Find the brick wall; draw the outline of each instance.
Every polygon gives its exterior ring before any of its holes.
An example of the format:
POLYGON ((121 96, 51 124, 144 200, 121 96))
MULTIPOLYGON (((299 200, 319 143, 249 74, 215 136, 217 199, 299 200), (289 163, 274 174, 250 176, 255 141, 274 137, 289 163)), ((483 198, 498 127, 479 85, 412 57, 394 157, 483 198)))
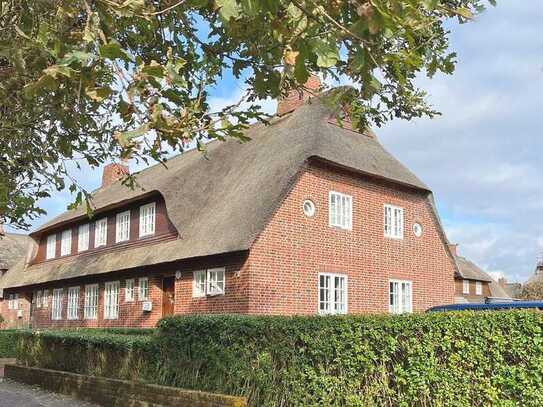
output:
POLYGON ((5 296, 18 291, 24 311, 25 319, 17 319, 15 310, 7 312, 7 301, 0 302, 0 312, 7 320, 2 328, 29 326, 30 307, 32 307, 31 325, 35 328, 68 328, 83 327, 96 328, 119 327, 132 327, 143 328, 154 327, 163 316, 162 304, 163 300, 162 282, 164 278, 174 277, 177 271, 181 271, 181 278, 175 281, 175 302, 174 313, 179 314, 208 313, 248 313, 248 303, 247 273, 242 271, 247 257, 245 252, 228 255, 222 255, 152 267, 135 271, 118 273, 63 281, 21 290, 5 290, 5 296), (203 270, 217 267, 225 267, 225 295, 194 298, 192 290, 193 270, 203 270), (140 277, 147 277, 149 281, 149 299, 152 303, 152 312, 142 312, 142 303, 136 291, 134 301, 126 302, 126 279, 135 279, 135 290, 140 277), (120 281, 119 304, 119 319, 104 319, 104 299, 105 282, 120 281), (99 284, 98 316, 95 320, 84 319, 85 284, 99 284), (78 319, 67 320, 68 291, 69 287, 79 287, 79 296, 78 319), (52 320, 52 301, 53 289, 63 288, 62 320, 52 320), (47 306, 37 307, 36 301, 31 305, 32 298, 36 291, 48 290, 47 306))
POLYGON ((9 379, 32 385, 36 385, 48 390, 72 396, 97 403, 104 406, 155 406, 196 407, 244 407, 248 404, 246 398, 242 397, 188 390, 176 388, 143 383, 138 381, 128 381, 102 377, 82 375, 68 372, 46 369, 13 365, 6 365, 5 370, 6 375, 9 379))
POLYGON ((0 315, 3 317, 4 321, 0 326, 1 329, 8 328, 25 328, 29 326, 30 304, 30 299, 23 293, 19 293, 18 308, 20 310, 22 310, 22 318, 18 317, 18 309, 9 309, 8 303, 9 295, 4 290, 4 300, 0 299, 0 315))
POLYGON ((253 246, 248 261, 250 293, 249 312, 257 314, 315 314, 318 310, 318 272, 332 272, 345 274, 348 278, 348 313, 388 312, 389 294, 389 279, 412 280, 413 310, 422 311, 435 305, 453 302, 454 286, 454 265, 439 234, 437 223, 424 193, 336 170, 322 164, 311 164, 299 177, 290 193, 253 246), (331 190, 351 195, 353 199, 353 226, 351 231, 329 227, 328 212, 328 197, 331 190), (383 206, 386 203, 404 207, 404 240, 397 240, 384 237, 383 222, 383 206), (302 211, 302 202, 310 198, 316 205, 316 214, 309 219, 302 211), (418 221, 423 227, 423 235, 418 238, 413 235, 411 225, 418 221))
POLYGON ((463 294, 463 279, 455 279, 455 296, 459 297, 463 297, 470 302, 484 302, 486 297, 490 297, 491 295, 489 284, 488 282, 482 282, 482 295, 476 295, 476 282, 473 280, 469 280, 469 288, 470 294, 463 294))
POLYGON ((318 310, 318 272, 344 273, 348 279, 348 313, 369 313, 388 312, 389 294, 389 279, 408 280, 412 282, 413 310, 422 311, 432 306, 453 302, 454 291, 454 264, 441 237, 436 219, 424 192, 336 169, 321 163, 313 162, 299 175, 290 192, 253 245, 248 257, 246 253, 174 263, 136 271, 80 279, 38 287, 24 293, 29 300, 34 290, 47 288, 49 292, 48 308, 33 308, 32 319, 34 327, 153 327, 162 316, 162 279, 181 271, 181 278, 175 281, 175 300, 174 313, 179 314, 212 313, 291 314, 315 314, 318 310), (193 271, 225 266, 225 294, 211 297, 193 298, 193 271), (328 227, 328 198, 331 190, 353 196, 353 220, 352 231, 328 227), (383 237, 383 206, 386 202, 404 208, 404 238, 400 240, 383 237), (153 303, 153 312, 144 313, 138 297, 132 304, 125 301, 125 280, 149 276, 150 299, 153 303), (106 281, 120 281, 120 315, 118 320, 104 320, 104 286, 106 281), (97 281, 100 285, 98 320, 83 320, 84 286, 97 281), (79 285, 79 319, 72 321, 67 320, 67 288, 79 285), (64 288, 63 318, 59 321, 51 321, 51 296, 54 288, 64 288), (304 215, 301 204, 308 198, 316 205, 316 214, 310 218, 304 215), (423 226, 423 236, 415 237, 411 228, 415 221, 423 226))
POLYGON ((87 327, 93 328, 100 327, 154 327, 156 323, 162 316, 162 277, 144 273, 125 274, 81 279, 38 287, 41 290, 48 289, 47 306, 38 308, 35 302, 32 306, 32 327, 37 328, 64 328, 87 327), (125 295, 126 280, 134 278, 136 289, 140 277, 149 277, 149 299, 152 303, 154 309, 150 312, 142 311, 142 302, 136 291, 134 301, 127 302, 125 295), (119 304, 119 319, 104 319, 104 306, 105 302, 104 295, 105 283, 112 281, 120 281, 119 304), (99 295, 97 319, 84 319, 85 285, 99 283, 99 295), (79 287, 79 296, 78 319, 67 320, 68 292, 68 287, 79 287), (52 296, 55 288, 63 288, 62 320, 52 320, 52 296))
POLYGON ((175 284, 175 314, 217 313, 248 313, 248 295, 249 291, 247 270, 242 261, 225 264, 220 262, 216 263, 212 262, 205 267, 188 267, 182 269, 182 277, 175 284), (224 295, 200 297, 193 297, 193 271, 207 268, 222 267, 225 266, 225 291, 224 295))

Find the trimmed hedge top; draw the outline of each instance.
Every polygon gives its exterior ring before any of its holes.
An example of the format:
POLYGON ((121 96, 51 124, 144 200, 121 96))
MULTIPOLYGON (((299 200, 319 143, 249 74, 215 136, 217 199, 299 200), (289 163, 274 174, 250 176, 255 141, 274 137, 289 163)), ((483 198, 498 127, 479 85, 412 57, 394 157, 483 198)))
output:
POLYGON ((404 406, 543 405, 543 314, 532 311, 504 311, 500 312, 458 312, 387 316, 298 317, 243 316, 227 315, 170 317, 161 321, 156 334, 122 335, 105 332, 51 331, 36 333, 25 332, 20 336, 19 359, 34 366, 128 379, 141 379, 155 383, 191 389, 246 396, 253 406, 404 406))

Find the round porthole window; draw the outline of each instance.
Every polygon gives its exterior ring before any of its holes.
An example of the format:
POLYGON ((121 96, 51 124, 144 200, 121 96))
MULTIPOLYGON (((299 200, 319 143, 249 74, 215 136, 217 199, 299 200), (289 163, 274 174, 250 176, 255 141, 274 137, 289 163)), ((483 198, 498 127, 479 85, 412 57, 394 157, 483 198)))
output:
POLYGON ((416 237, 420 237, 422 234, 423 230, 422 225, 418 223, 414 223, 413 226, 413 232, 416 237))
POLYGON ((310 217, 314 216, 315 212, 315 207, 314 203, 310 200, 305 200, 303 203, 303 210, 304 214, 308 217, 310 217))

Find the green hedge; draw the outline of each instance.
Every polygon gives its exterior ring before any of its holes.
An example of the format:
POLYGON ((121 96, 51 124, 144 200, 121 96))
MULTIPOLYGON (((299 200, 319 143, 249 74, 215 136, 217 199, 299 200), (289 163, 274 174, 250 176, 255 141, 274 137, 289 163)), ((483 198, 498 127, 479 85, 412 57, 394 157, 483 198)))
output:
POLYGON ((115 335, 104 333, 55 333, 25 334, 19 357, 29 364, 84 373, 94 373, 123 378, 138 378, 155 383, 230 394, 247 396, 252 406, 357 406, 410 405, 429 406, 516 405, 543 406, 543 313, 524 311, 457 313, 441 313, 398 316, 292 317, 200 316, 173 317, 162 320, 156 335, 115 335), (72 351, 75 355, 70 363, 63 361, 72 351))
POLYGON ((0 330, 0 358, 12 358, 16 357, 16 348, 17 338, 15 330, 0 330))
POLYGON ((160 359, 155 353, 156 345, 152 331, 144 331, 139 335, 132 329, 130 333, 123 330, 77 329, 79 330, 46 330, 34 331, 26 330, 18 332, 17 355, 18 360, 26 365, 91 375, 137 380, 148 377, 147 371, 153 371, 151 378, 156 377, 154 367, 151 363, 160 359))

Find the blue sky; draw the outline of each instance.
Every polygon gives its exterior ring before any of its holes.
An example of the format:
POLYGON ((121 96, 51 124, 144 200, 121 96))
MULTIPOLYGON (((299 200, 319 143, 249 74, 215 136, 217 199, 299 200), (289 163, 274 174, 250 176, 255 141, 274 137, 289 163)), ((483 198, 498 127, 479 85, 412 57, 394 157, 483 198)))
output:
MULTIPOLYGON (((429 101, 444 115, 433 119, 421 119, 410 121, 395 121, 375 130, 382 144, 422 179, 434 192, 449 240, 460 244, 459 251, 496 276, 505 275, 509 280, 524 281, 533 270, 537 257, 543 250, 543 224, 540 220, 543 209, 543 162, 540 155, 543 151, 540 123, 543 104, 543 7, 535 1, 499 0, 497 8, 490 8, 473 22, 465 25, 452 24, 452 49, 458 53, 458 65, 454 75, 420 79, 420 85, 429 92, 429 101)), ((226 78, 215 90, 212 105, 222 106, 235 102, 242 92, 242 83, 237 83, 231 78, 226 78)), ((35 227, 65 210, 73 198, 66 191, 40 203, 49 213, 34 223, 35 227)), ((99 186, 102 170, 90 171, 86 169, 76 175, 82 184, 91 190, 99 186)), ((275 111, 275 102, 267 100, 263 105, 268 112, 275 111)))

